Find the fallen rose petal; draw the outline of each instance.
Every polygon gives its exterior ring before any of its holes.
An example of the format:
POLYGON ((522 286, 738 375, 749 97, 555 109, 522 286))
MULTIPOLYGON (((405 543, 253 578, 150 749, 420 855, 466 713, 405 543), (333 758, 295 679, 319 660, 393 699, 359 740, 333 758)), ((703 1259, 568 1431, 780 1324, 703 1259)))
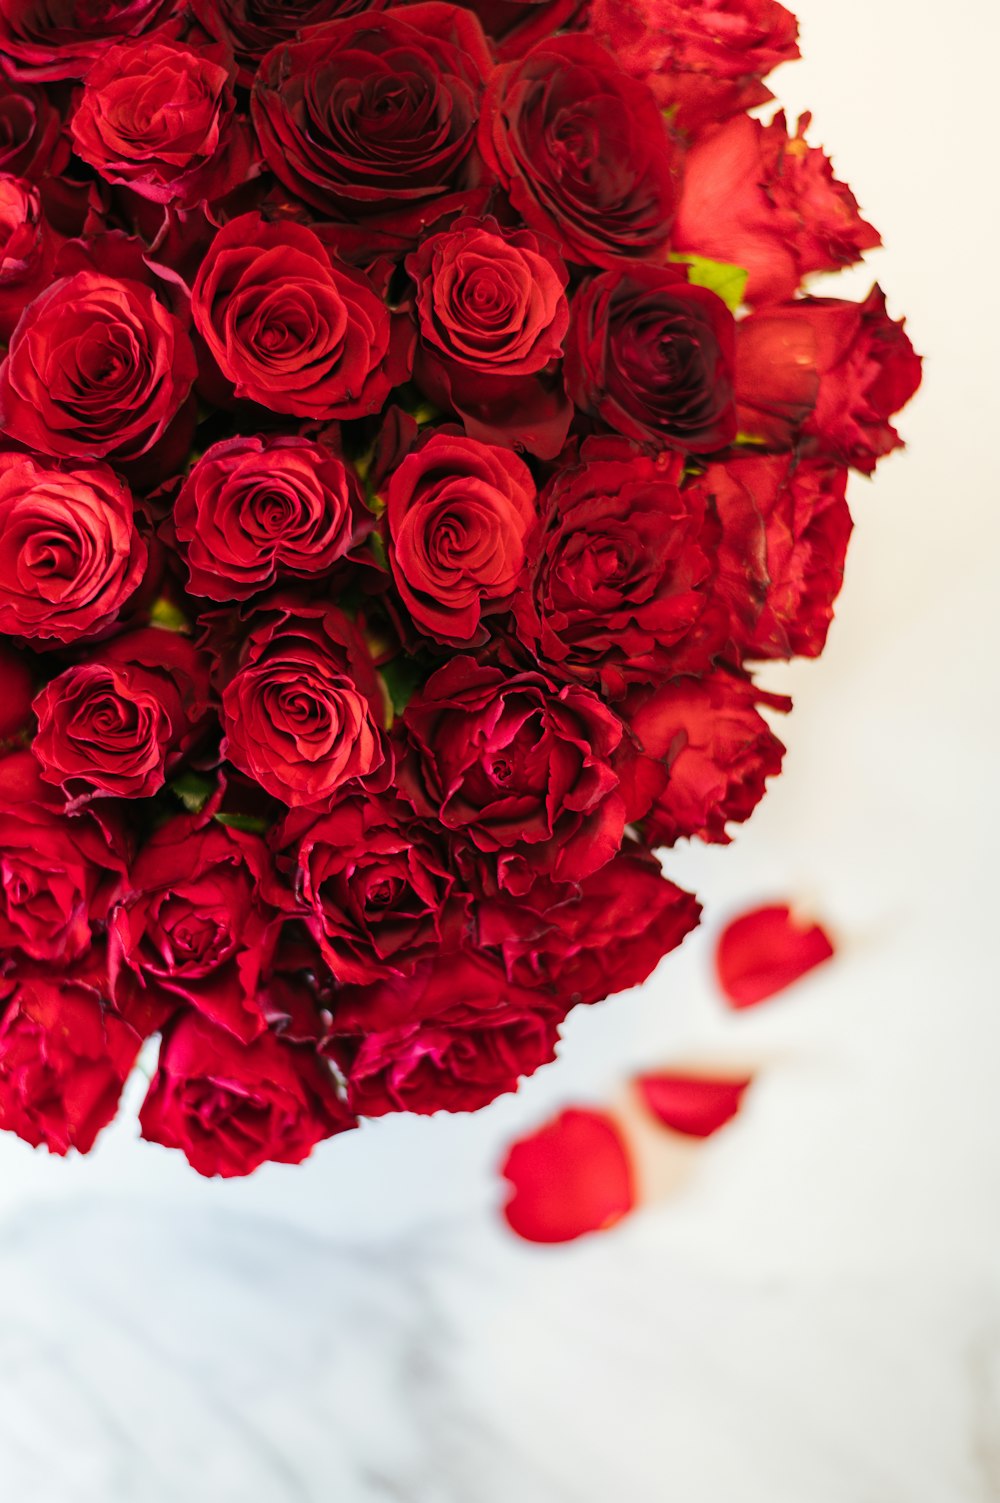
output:
POLYGON ((635 1193, 632 1168, 622 1139, 612 1118, 599 1111, 567 1109, 541 1129, 511 1146, 501 1171, 514 1190, 503 1210, 511 1230, 526 1240, 541 1243, 563 1242, 612 1226, 635 1206, 635 1193))
POLYGON ((768 905, 749 911, 728 924, 718 939, 715 958, 717 975, 726 1000, 735 1008, 749 1007, 766 1000, 833 956, 835 947, 821 925, 798 919, 787 905, 768 905))
POLYGON ((751 1078, 720 1079, 673 1073, 659 1073, 637 1077, 635 1084, 647 1109, 667 1128, 687 1136, 707 1138, 731 1121, 739 1111, 743 1094, 751 1083, 751 1078))

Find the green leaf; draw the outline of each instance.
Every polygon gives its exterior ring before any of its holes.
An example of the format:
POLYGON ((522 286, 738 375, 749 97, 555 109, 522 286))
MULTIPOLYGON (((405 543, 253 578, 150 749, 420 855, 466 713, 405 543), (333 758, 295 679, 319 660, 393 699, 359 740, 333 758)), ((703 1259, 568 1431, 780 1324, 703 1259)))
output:
POLYGON ((162 596, 153 605, 150 614, 150 622, 154 626, 175 632, 182 632, 188 630, 189 624, 180 609, 162 596))
POLYGON ((226 827, 233 828, 244 832, 262 834, 266 832, 269 827, 268 821, 264 817, 235 812, 219 812, 213 816, 215 821, 226 827))
POLYGON ((688 279, 691 284, 705 288, 718 295, 734 314, 742 304, 749 274, 747 270, 735 265, 711 260, 700 256, 679 253, 670 255, 672 261, 685 264, 688 268, 688 279))
POLYGON ((416 688, 420 685, 425 675, 422 665, 413 658, 401 653, 379 669, 384 681, 396 714, 401 714, 405 709, 416 688))
POLYGON ((190 813, 200 813, 214 791, 214 782, 192 771, 187 771, 182 774, 169 785, 171 790, 190 813))

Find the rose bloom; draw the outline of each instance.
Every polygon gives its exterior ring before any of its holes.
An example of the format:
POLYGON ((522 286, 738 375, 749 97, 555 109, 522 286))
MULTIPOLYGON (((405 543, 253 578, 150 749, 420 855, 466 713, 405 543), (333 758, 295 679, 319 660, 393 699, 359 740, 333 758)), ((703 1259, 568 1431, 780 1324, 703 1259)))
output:
POLYGON ((628 684, 704 670, 726 639, 727 618, 714 599, 714 538, 707 532, 705 500, 695 490, 680 490, 681 459, 666 464, 619 439, 587 441, 580 464, 558 471, 542 495, 542 538, 533 550, 526 583, 513 602, 519 637, 532 653, 611 698, 622 696, 628 684))
POLYGON ((12 77, 46 81, 81 78, 114 40, 146 32, 172 11, 175 0, 119 0, 112 4, 73 5, 53 4, 48 0, 2 0, 0 7, 0 56, 5 64, 4 71, 12 77))
POLYGON ((509 602, 525 560, 526 543, 536 524, 534 481, 525 463, 508 450, 441 432, 408 455, 394 472, 388 486, 386 516, 389 533, 389 557, 397 589, 418 630, 445 644, 460 645, 484 641, 483 616, 509 602))
POLYGON ((298 1163, 307 1158, 317 1143, 357 1124, 338 1096, 330 1070, 310 1048, 297 1047, 268 1032, 247 1045, 194 1014, 179 1018, 163 1039, 158 1067, 139 1115, 143 1139, 181 1150, 193 1168, 204 1176, 236 1177, 250 1174, 265 1162, 298 1163))
POLYGON ((803 137, 811 116, 801 116, 795 137, 789 137, 783 113, 767 125, 742 115, 708 134, 693 146, 685 161, 685 179, 673 233, 673 248, 739 266, 749 271, 745 297, 749 303, 770 303, 792 297, 806 274, 837 269, 856 263, 865 251, 881 244, 878 232, 861 218, 856 201, 848 186, 834 178, 832 164, 821 149, 808 146, 803 137))
POLYGON ((758 312, 740 322, 737 345, 736 394, 740 430, 774 448, 790 448, 796 443, 806 451, 824 455, 869 474, 880 458, 903 444, 888 419, 906 405, 921 383, 921 362, 904 330, 904 322, 888 318, 883 291, 876 285, 862 304, 830 298, 806 298, 758 312))
POLYGON ((733 401, 733 373, 735 361, 735 320, 721 299, 706 289, 691 285, 674 268, 657 268, 627 262, 586 282, 575 297, 565 366, 567 390, 578 408, 627 438, 694 453, 712 452, 729 444, 736 435, 736 413, 733 401))
POLYGON ((648 88, 624 75, 611 55, 589 37, 561 36, 539 42, 523 60, 496 68, 486 95, 480 127, 481 147, 487 164, 496 172, 514 207, 529 226, 555 239, 567 260, 585 266, 615 266, 623 256, 661 264, 666 258, 676 199, 677 156, 670 132, 648 88))
POLYGON ((191 470, 175 501, 169 531, 187 567, 189 592, 217 600, 244 599, 275 584, 280 579, 325 574, 363 538, 375 523, 363 502, 355 472, 323 445, 295 437, 281 435, 225 439, 207 449, 191 470))
POLYGON ((99 794, 133 798, 153 796, 182 761, 202 731, 209 705, 208 661, 185 638, 173 632, 150 628, 124 634, 96 649, 92 658, 68 668, 49 682, 33 702, 39 728, 31 747, 46 781, 60 785, 68 798, 77 801, 99 794))
POLYGON ((0 454, 0 632, 37 640, 40 645, 70 642, 99 633, 111 625, 140 582, 148 559, 146 547, 135 529, 132 498, 126 485, 104 464, 70 469, 20 453, 0 454))
POLYGON ((202 200, 220 198, 249 177, 253 154, 250 132, 237 117, 230 65, 224 47, 190 44, 167 32, 131 39, 109 47, 86 75, 84 87, 69 123, 76 153, 110 183, 121 185, 156 203, 189 207, 202 200))
POLYGON ((268 222, 255 212, 233 219, 216 235, 195 280, 192 298, 193 319, 210 355, 236 394, 277 412, 323 421, 359 417, 379 412, 391 389, 408 378, 412 354, 412 331, 406 320, 392 316, 368 276, 334 259, 311 229, 290 221, 268 222))
POLYGON ((222 695, 223 755, 273 796, 292 806, 325 804, 346 784, 389 772, 381 729, 385 712, 380 684, 359 631, 345 615, 332 606, 308 605, 292 599, 252 620, 238 666, 222 695))
POLYGON ((260 61, 273 47, 293 42, 297 34, 305 28, 361 11, 384 9, 385 0, 316 0, 205 0, 199 7, 198 21, 211 35, 231 46, 239 66, 238 83, 247 89, 252 85, 260 61))
POLYGON ((39 191, 25 180, 0 173, 0 341, 8 343, 25 306, 47 286, 50 280, 54 247, 52 234, 43 219, 39 191))
POLYGON ((70 148, 64 132, 60 114, 44 89, 27 84, 17 84, 0 73, 0 171, 39 183, 46 174, 60 176, 69 161, 70 148))

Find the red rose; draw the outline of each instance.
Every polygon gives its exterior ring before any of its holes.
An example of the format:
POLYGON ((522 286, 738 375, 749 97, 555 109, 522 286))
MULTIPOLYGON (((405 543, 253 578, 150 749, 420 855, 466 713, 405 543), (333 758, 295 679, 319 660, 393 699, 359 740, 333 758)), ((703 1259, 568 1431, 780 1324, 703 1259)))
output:
POLYGON ((76 458, 107 458, 119 465, 148 454, 163 437, 188 397, 197 370, 190 342, 179 321, 159 303, 148 286, 84 271, 56 281, 23 312, 0 372, 0 416, 9 437, 46 454, 76 458))
POLYGON ((121 888, 125 866, 123 841, 116 825, 86 813, 69 817, 57 807, 55 797, 41 780, 37 764, 29 751, 20 751, 0 759, 0 822, 4 834, 0 854, 0 954, 14 952, 38 961, 64 962, 76 959, 89 948, 95 928, 103 923, 121 888))
POLYGON ((502 62, 521 57, 538 42, 561 30, 571 29, 578 21, 586 0, 466 0, 467 6, 478 16, 488 36, 493 40, 495 52, 502 62))
POLYGON ((280 436, 228 438, 210 447, 194 465, 174 504, 170 532, 187 566, 190 593, 218 600, 244 599, 275 584, 280 579, 325 574, 362 539, 375 523, 363 502, 355 472, 323 446, 297 437, 280 436))
POLYGON ((14 1132, 33 1147, 45 1146, 52 1154, 89 1153, 99 1132, 115 1117, 123 1085, 138 1055, 141 1037, 107 1005, 87 966, 61 974, 24 974, 0 979, 0 1128, 14 1132))
POLYGON ((335 608, 291 601, 287 607, 261 613, 258 624, 251 623, 238 667, 222 692, 223 754, 273 796, 290 805, 322 805, 347 784, 370 777, 386 766, 386 751, 381 732, 385 712, 380 685, 362 637, 350 620, 335 608))
POLYGON ((179 1019, 164 1038, 157 1070, 139 1115, 143 1139, 182 1151, 193 1168, 204 1176, 234 1177, 250 1174, 265 1162, 298 1163, 307 1158, 317 1143, 357 1124, 337 1095, 331 1074, 313 1050, 288 1043, 269 1033, 246 1045, 193 1014, 179 1019))
POLYGON ((638 695, 626 713, 633 733, 646 755, 663 762, 669 774, 665 789, 655 802, 644 828, 650 845, 671 845, 683 837, 696 837, 711 843, 728 844, 727 821, 745 822, 764 795, 766 779, 780 772, 784 749, 755 706, 762 701, 787 710, 791 702, 762 694, 749 680, 720 669, 702 679, 682 679, 647 694, 638 695))
POLYGON ((320 420, 355 418, 379 411, 393 387, 408 378, 413 334, 405 319, 392 317, 368 276, 334 260, 311 229, 289 221, 268 223, 258 214, 243 214, 219 231, 203 260, 194 285, 192 307, 196 326, 221 373, 236 393, 276 412, 320 420))
POLYGON ((257 998, 259 979, 267 973, 282 921, 260 890, 270 877, 272 862, 260 837, 213 821, 199 825, 193 816, 177 816, 159 828, 141 850, 130 872, 128 895, 114 910, 109 923, 110 972, 116 996, 134 974, 153 1002, 170 1012, 186 1004, 242 1039, 254 1038, 266 1026, 257 998))
POLYGON ((623 736, 622 723, 592 692, 575 685, 560 688, 539 673, 508 674, 460 656, 439 669, 408 705, 401 725, 410 754, 398 770, 398 785, 422 815, 439 819, 446 829, 462 833, 480 852, 495 857, 501 886, 523 893, 537 874, 547 874, 557 881, 576 882, 595 871, 618 851, 628 813, 615 766, 623 736))
POLYGON ((774 95, 760 80, 781 62, 799 57, 796 17, 777 0, 592 0, 588 17, 588 29, 613 51, 626 72, 648 84, 660 105, 683 130, 694 131, 769 100, 774 95))
POLYGON ((190 44, 163 30, 143 38, 133 38, 109 47, 86 75, 84 88, 71 117, 70 128, 76 152, 104 178, 156 203, 188 207, 206 199, 219 199, 249 177, 254 153, 250 130, 236 115, 231 63, 224 47, 190 44))
POLYGON ((575 298, 565 366, 568 393, 581 410, 628 438, 697 454, 724 448, 736 435, 736 415, 733 399, 733 371, 735 360, 735 321, 722 300, 709 290, 689 284, 677 270, 625 263, 586 282, 575 298))
POLYGON ((0 646, 0 747, 5 753, 9 748, 9 744, 27 732, 32 719, 32 701, 34 697, 34 676, 27 657, 8 643, 2 642, 0 646))
POLYGON ((743 114, 697 141, 687 156, 683 189, 673 233, 674 248, 740 266, 749 272, 745 296, 749 303, 768 303, 792 297, 807 273, 836 270, 859 261, 864 251, 880 245, 879 233, 860 217, 856 200, 847 185, 835 179, 831 163, 822 150, 808 146, 803 137, 811 116, 801 116, 795 137, 788 137, 784 114, 779 114, 768 126, 743 114))
POLYGON ((440 432, 408 455, 394 472, 388 486, 386 515, 389 532, 389 555, 396 586, 418 630, 448 645, 476 644, 486 637, 481 617, 503 607, 510 600, 525 559, 525 544, 536 523, 534 482, 527 466, 508 449, 483 444, 473 439, 440 432))
POLYGON ((67 797, 75 801, 101 794, 132 798, 153 796, 185 755, 202 729, 209 702, 208 663, 189 641, 175 633, 151 628, 125 634, 95 650, 94 657, 65 670, 46 685, 34 702, 39 730, 31 746, 46 781, 60 785, 67 797))
POLYGON ((394 238, 411 241, 442 213, 467 208, 485 198, 483 169, 475 144, 480 98, 493 62, 479 22, 465 9, 433 0, 383 14, 353 16, 309 29, 297 42, 276 47, 261 63, 251 97, 253 119, 269 166, 285 186, 328 218, 377 221, 365 235, 369 245, 381 219, 394 238))
POLYGON ((177 0, 118 0, 114 3, 54 5, 48 0, 2 0, 0 7, 0 53, 7 73, 14 77, 45 81, 81 78, 113 41, 147 31, 174 8, 177 0))
POLYGON ((199 7, 199 21, 211 34, 231 47, 240 66, 238 80, 241 86, 248 88, 252 85, 260 61, 274 46, 293 43, 297 34, 305 28, 364 10, 384 9, 385 0, 204 0, 199 7))
POLYGON ((627 77, 605 49, 584 36, 561 36, 541 41, 523 60, 496 69, 484 102, 480 134, 483 156, 499 177, 515 208, 529 226, 555 239, 568 260, 581 265, 613 266, 624 256, 659 263, 665 261, 675 206, 676 153, 668 128, 648 88, 627 77))
POLYGON ((59 111, 43 89, 26 84, 16 84, 0 73, 0 171, 38 182, 47 174, 59 176, 68 164, 70 152, 59 111))
POLYGON ((562 673, 592 685, 609 698, 620 697, 631 682, 646 682, 705 669, 726 639, 727 619, 714 600, 714 539, 707 531, 705 501, 695 490, 679 490, 682 461, 665 464, 621 440, 590 440, 583 448, 582 463, 556 473, 542 497, 543 529, 539 545, 533 549, 527 580, 513 602, 519 637, 535 655, 556 665, 562 673))
POLYGON ((54 249, 53 238, 42 216, 41 202, 38 190, 25 180, 0 173, 0 341, 8 343, 25 306, 47 286, 51 276, 54 249))
POLYGON ((741 321, 738 332, 736 390, 740 430, 779 449, 796 444, 871 474, 880 458, 903 444, 888 420, 908 402, 921 383, 921 362, 904 330, 904 322, 888 318, 883 291, 876 286, 862 304, 829 298, 805 298, 757 313, 741 321))
POLYGON ((148 553, 134 526, 132 497, 123 482, 105 465, 69 469, 19 453, 0 454, 0 631, 45 642, 69 642, 99 633, 112 623, 141 580, 148 553))

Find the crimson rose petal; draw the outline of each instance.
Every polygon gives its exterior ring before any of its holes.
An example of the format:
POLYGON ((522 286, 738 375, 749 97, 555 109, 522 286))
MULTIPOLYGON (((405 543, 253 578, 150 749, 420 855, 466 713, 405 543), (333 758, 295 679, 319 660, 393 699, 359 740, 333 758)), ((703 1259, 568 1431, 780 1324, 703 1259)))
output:
POLYGON ((525 1240, 538 1243, 560 1243, 612 1227, 634 1208, 636 1196, 632 1166, 624 1143, 614 1121, 602 1112, 569 1108, 545 1126, 515 1143, 508 1152, 500 1171, 512 1188, 503 1213, 511 1229, 525 1240))
POLYGON ((751 1078, 731 1079, 718 1079, 694 1075, 664 1072, 639 1076, 635 1084, 647 1109, 665 1126, 676 1132, 692 1137, 705 1138, 713 1134, 735 1117, 740 1107, 743 1095, 751 1082, 751 1078))
POLYGON ((719 936, 715 956, 717 976, 727 1001, 735 1008, 749 1007, 767 1000, 834 955, 834 945, 822 925, 798 919, 787 905, 776 904, 753 909, 731 921, 719 936))

